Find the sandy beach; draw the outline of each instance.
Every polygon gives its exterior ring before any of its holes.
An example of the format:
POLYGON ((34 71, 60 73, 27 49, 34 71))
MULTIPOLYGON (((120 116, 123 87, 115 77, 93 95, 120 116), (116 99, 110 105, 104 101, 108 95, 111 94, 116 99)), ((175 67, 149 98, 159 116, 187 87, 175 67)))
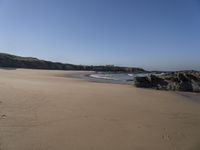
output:
POLYGON ((0 150, 200 150, 200 94, 194 93, 173 92, 152 90, 137 88, 131 85, 111 84, 90 82, 78 79, 63 77, 67 74, 74 73, 73 71, 57 71, 18 69, 16 70, 10 70, 0 69, 0 150))

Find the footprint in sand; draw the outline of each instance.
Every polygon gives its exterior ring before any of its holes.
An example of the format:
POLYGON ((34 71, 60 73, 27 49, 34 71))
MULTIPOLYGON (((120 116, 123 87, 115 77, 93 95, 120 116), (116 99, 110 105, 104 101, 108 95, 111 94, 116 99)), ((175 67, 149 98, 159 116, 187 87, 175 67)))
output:
POLYGON ((1 114, 1 119, 6 119, 7 116, 4 114, 2 116, 1 114))
POLYGON ((167 134, 163 135, 162 134, 162 139, 165 140, 169 140, 167 141, 171 140, 171 137, 167 134))

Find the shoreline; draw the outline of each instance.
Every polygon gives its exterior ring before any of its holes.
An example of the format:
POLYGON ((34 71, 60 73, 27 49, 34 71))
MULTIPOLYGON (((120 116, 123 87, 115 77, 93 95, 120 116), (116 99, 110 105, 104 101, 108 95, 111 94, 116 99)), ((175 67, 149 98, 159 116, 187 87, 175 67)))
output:
MULTIPOLYGON (((119 81, 108 79, 106 79, 94 78, 90 76, 92 74, 96 72, 90 71, 85 71, 83 72, 76 72, 68 74, 65 74, 64 77, 69 78, 79 79, 84 81, 96 83, 112 84, 127 85, 132 85, 133 88, 137 88, 139 87, 135 87, 133 81, 125 82, 119 81)), ((197 103, 199 104, 200 102, 200 93, 191 92, 181 91, 162 90, 158 90, 150 88, 139 88, 139 89, 154 91, 159 91, 164 92, 162 91, 168 92, 172 94, 177 95, 188 99, 186 100, 192 102, 197 103)))
POLYGON ((134 82, 132 81, 128 81, 114 80, 110 79, 96 78, 89 76, 91 75, 96 72, 89 72, 91 73, 87 72, 77 72, 79 73, 68 74, 64 75, 64 77, 73 78, 75 78, 88 81, 91 82, 101 83, 114 84, 122 84, 129 85, 133 85, 134 82))

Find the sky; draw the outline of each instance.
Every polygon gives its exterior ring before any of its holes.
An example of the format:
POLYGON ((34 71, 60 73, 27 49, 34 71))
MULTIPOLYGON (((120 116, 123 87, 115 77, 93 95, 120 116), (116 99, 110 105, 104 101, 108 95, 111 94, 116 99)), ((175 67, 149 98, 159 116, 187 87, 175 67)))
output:
POLYGON ((24 56, 30 56, 48 60, 69 63, 89 65, 101 65, 110 64, 124 66, 141 67, 148 70, 176 70, 191 69, 200 70, 200 0, 0 0, 0 52, 24 56))

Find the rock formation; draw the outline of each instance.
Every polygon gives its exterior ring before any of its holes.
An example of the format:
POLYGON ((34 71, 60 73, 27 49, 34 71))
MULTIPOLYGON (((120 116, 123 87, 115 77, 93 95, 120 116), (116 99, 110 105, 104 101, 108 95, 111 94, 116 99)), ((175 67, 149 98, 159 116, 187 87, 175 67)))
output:
POLYGON ((200 92, 200 72, 196 71, 182 71, 178 72, 175 72, 167 73, 157 76, 153 75, 149 75, 144 77, 136 77, 134 82, 136 87, 152 88, 162 90, 168 90, 181 91, 196 92, 200 92))

